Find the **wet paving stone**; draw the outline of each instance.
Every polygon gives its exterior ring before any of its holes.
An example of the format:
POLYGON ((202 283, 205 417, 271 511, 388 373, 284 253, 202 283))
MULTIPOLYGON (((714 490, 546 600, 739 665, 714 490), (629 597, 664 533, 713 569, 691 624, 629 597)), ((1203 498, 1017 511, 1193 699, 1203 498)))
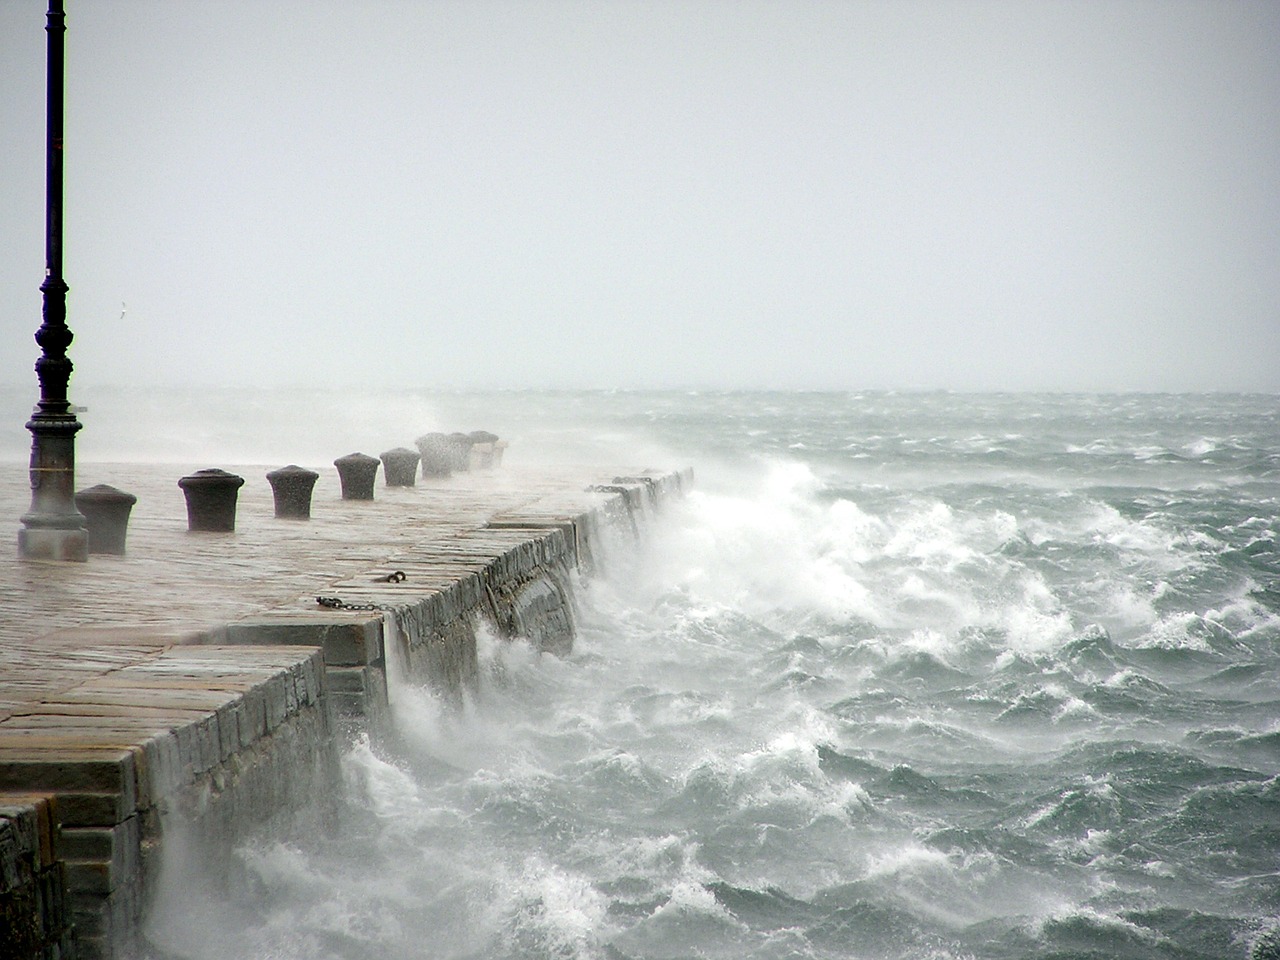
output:
POLYGON ((13 546, 9 559, 0 559, 0 722, 20 708, 77 687, 89 678, 153 659, 170 647, 263 611, 315 612, 315 597, 333 593, 340 583, 363 595, 385 595, 388 586, 369 582, 376 573, 392 573, 405 556, 414 556, 413 581, 437 587, 476 569, 526 533, 484 528, 493 517, 511 515, 523 523, 552 522, 557 513, 587 510, 602 497, 586 489, 609 476, 584 468, 550 468, 425 478, 412 487, 378 487, 374 501, 343 500, 336 468, 320 468, 308 524, 275 518, 273 494, 263 465, 231 465, 227 469, 248 479, 239 495, 236 529, 230 533, 190 532, 179 479, 191 471, 180 464, 79 464, 77 486, 107 484, 136 495, 123 556, 93 554, 87 563, 49 563, 18 560, 16 542, 21 517, 31 505, 26 464, 0 464, 0 521, 12 532, 13 546))

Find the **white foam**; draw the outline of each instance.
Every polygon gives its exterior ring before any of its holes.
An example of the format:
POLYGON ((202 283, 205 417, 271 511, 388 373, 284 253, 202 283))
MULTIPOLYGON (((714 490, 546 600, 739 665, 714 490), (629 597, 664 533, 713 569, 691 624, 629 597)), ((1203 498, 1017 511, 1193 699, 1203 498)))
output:
POLYGON ((650 557, 668 579, 650 590, 679 590, 694 600, 692 607, 708 617, 727 610, 773 622, 787 614, 861 620, 895 631, 917 631, 940 656, 938 637, 949 637, 951 644, 971 642, 973 629, 997 633, 1018 650, 1047 650, 1073 636, 1072 618, 1041 574, 997 553, 999 546, 1020 535, 1019 521, 1005 510, 962 514, 944 503, 916 495, 877 517, 848 499, 823 500, 820 480, 805 465, 773 463, 752 495, 696 494, 688 499, 676 530, 667 527, 650 557))
POLYGON ((1202 630, 1195 629, 1203 622, 1203 618, 1191 611, 1180 611, 1162 617, 1154 623, 1140 642, 1142 646, 1173 650, 1185 650, 1207 652, 1213 650, 1202 630))
POLYGON ((882 525, 847 500, 824 504, 813 497, 822 486, 808 466, 772 463, 753 494, 744 496, 693 492, 679 510, 671 512, 684 522, 665 522, 650 545, 650 571, 661 573, 662 585, 650 584, 655 592, 676 587, 693 592, 705 604, 762 616, 778 609, 813 610, 835 616, 877 616, 873 599, 863 580, 861 565, 874 555, 883 536, 882 525))
POLYGON ((654 910, 654 917, 672 913, 696 913, 709 915, 723 920, 735 922, 729 912, 717 901, 713 893, 699 882, 691 879, 682 879, 674 884, 666 901, 654 910))
POLYGON ((408 813, 416 814, 420 811, 421 795, 417 782, 410 773, 376 755, 370 745, 367 735, 362 735, 353 747, 342 757, 342 771, 349 794, 361 797, 367 809, 381 819, 398 822, 408 813))
POLYGON ((1165 939, 1150 929, 1111 913, 1106 913, 1088 906, 1078 905, 1070 905, 1040 918, 1032 925, 1038 936, 1043 934, 1044 927, 1051 923, 1060 923, 1079 918, 1083 919, 1096 926, 1122 932, 1126 935, 1148 944, 1158 944, 1165 939))
POLYGON ((1034 827, 1054 817, 1069 805, 1081 797, 1088 797, 1110 802, 1114 800, 1116 796, 1114 788, 1108 780, 1085 775, 1079 785, 1064 791, 1060 797, 1033 812, 1022 820, 1022 825, 1026 828, 1034 827))
POLYGON ((1111 624, 1119 627, 1125 632, 1135 631, 1148 626, 1159 618, 1155 603, 1168 589, 1168 582, 1163 580, 1140 589, 1132 581, 1125 579, 1100 584, 1102 593, 1099 613, 1111 624))
POLYGON ((514 934, 517 939, 531 939, 540 954, 563 957, 586 957, 594 954, 601 935, 606 932, 608 901, 584 876, 569 871, 536 856, 527 858, 519 875, 512 880, 512 888, 509 892, 512 901, 514 934))
POLYGON ((948 854, 934 848, 913 842, 909 842, 900 847, 868 856, 864 865, 864 875, 868 880, 892 876, 896 877, 905 874, 917 874, 950 872, 955 866, 948 854))

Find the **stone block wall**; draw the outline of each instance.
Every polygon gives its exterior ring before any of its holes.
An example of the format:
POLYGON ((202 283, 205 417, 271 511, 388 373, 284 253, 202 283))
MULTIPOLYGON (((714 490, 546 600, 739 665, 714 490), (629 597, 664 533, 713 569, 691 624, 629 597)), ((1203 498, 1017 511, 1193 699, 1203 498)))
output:
MULTIPOLYGON (((261 832, 288 830, 298 815, 314 816, 339 777, 338 754, 325 696, 325 675, 319 651, 285 647, 239 648, 179 646, 152 659, 103 674, 0 721, 0 790, 37 790, 52 797, 50 823, 58 823, 55 852, 65 879, 65 897, 66 913, 46 909, 37 922, 47 927, 65 917, 74 928, 74 954, 83 960, 125 955, 136 949, 147 904, 159 888, 165 832, 181 826, 212 862, 232 843, 261 832)), ((70 956, 61 945, 57 956, 70 956)))
POLYGON ((204 638, 204 642, 234 644, 317 647, 321 650, 330 707, 340 731, 349 734, 361 729, 376 728, 384 721, 387 702, 386 656, 382 613, 374 611, 344 612, 331 617, 321 613, 307 615, 290 611, 263 615, 232 623, 204 638))
POLYGON ((692 485, 691 471, 614 478, 610 483, 590 486, 575 502, 561 495, 492 517, 483 529, 433 546, 431 557, 406 556, 402 567, 410 573, 404 582, 376 592, 395 616, 397 641, 392 651, 407 678, 427 681, 446 691, 456 691, 475 681, 477 668, 476 634, 482 619, 502 638, 525 638, 539 649, 563 655, 571 651, 577 629, 573 577, 599 573, 607 555, 605 540, 612 536, 637 537, 665 499, 681 496, 692 485), (444 561, 459 564, 454 581, 406 604, 396 606, 391 600, 410 590, 415 564, 444 561))
POLYGON ((73 957, 72 930, 67 908, 63 864, 59 861, 58 826, 54 797, 49 796, 0 793, 0 960, 68 960, 73 957))
POLYGON ((349 731, 376 728, 388 711, 387 671, 413 682, 427 683, 447 694, 458 693, 477 680, 476 639, 482 622, 502 638, 522 637, 543 650, 563 655, 572 649, 576 628, 574 577, 599 573, 607 555, 605 541, 611 537, 635 538, 665 500, 683 495, 692 482, 692 473, 685 471, 620 476, 582 490, 576 497, 562 492, 492 517, 483 527, 422 543, 361 575, 331 584, 325 589, 345 605, 301 613, 315 598, 302 598, 287 610, 273 611, 232 624, 206 639, 219 643, 312 645, 321 648, 340 726, 349 731))

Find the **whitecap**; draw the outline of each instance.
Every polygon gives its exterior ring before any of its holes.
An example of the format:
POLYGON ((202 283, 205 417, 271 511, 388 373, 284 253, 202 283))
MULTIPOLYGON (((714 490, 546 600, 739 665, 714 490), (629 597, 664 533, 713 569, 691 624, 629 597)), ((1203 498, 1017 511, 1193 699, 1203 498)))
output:
POLYGON ((1041 918, 1034 924, 1034 928, 1039 935, 1043 936, 1049 927, 1081 921, 1089 925, 1116 931, 1146 944, 1157 944, 1165 940, 1159 934, 1145 927, 1114 914, 1105 913, 1090 907, 1081 905, 1074 905, 1063 910, 1041 918))
POLYGON ((359 797, 367 808, 378 818, 393 821, 419 813, 421 808, 421 794, 417 782, 409 772, 377 755, 372 749, 367 735, 362 735, 342 759, 342 773, 349 793, 359 797))
POLYGON ((944 872, 951 872, 956 866, 948 854, 934 848, 911 842, 900 847, 867 856, 863 870, 865 878, 872 879, 909 874, 944 872))
POLYGON ((720 904, 713 893, 698 880, 687 878, 678 881, 673 885, 667 900, 652 912, 655 917, 674 912, 704 914, 728 921, 738 923, 724 906, 720 904))
POLYGON ((583 876, 546 862, 537 856, 526 859, 519 874, 508 878, 507 901, 509 936, 516 946, 527 946, 551 956, 570 957, 591 956, 606 932, 608 899, 583 876))

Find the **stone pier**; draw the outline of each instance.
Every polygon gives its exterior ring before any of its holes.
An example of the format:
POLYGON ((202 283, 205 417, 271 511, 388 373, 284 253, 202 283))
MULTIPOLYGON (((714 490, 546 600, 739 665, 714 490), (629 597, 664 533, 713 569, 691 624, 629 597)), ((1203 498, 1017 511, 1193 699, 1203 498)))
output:
MULTIPOLYGON (((265 832, 283 836, 324 822, 346 739, 359 730, 377 730, 388 707, 388 662, 404 676, 453 692, 476 680, 476 636, 482 628, 556 654, 570 650, 574 639, 574 579, 605 561, 604 539, 633 536, 665 501, 682 493, 692 479, 687 472, 503 471, 421 479, 415 486, 378 486, 374 501, 342 500, 336 469, 319 467, 310 521, 276 519, 266 466, 81 464, 80 484, 107 483, 137 496, 125 556, 95 555, 87 565, 0 561, 0 939, 0 956, 89 959, 124 956, 135 948, 173 836, 213 856, 265 832), (189 533, 178 478, 203 466, 222 466, 246 478, 234 533, 189 533)), ((0 465, 0 511, 16 524, 29 496, 23 465, 0 465)))

